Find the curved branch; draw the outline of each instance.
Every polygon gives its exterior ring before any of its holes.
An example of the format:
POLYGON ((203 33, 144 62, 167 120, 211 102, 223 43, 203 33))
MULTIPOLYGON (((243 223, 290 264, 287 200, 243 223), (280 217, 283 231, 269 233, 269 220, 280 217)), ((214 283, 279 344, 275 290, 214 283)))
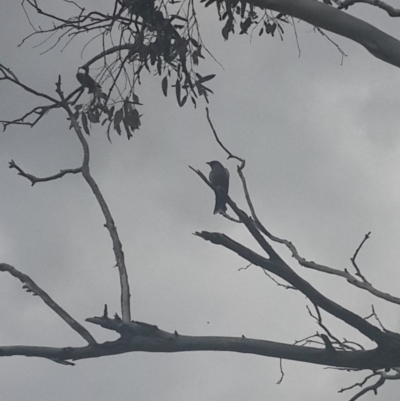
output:
POLYGON ((36 184, 38 182, 46 182, 50 181, 55 180, 62 177, 67 174, 74 174, 81 173, 83 168, 67 169, 60 170, 60 172, 51 176, 47 177, 37 177, 31 174, 25 172, 13 161, 15 160, 11 160, 11 162, 9 162, 9 168, 13 170, 13 168, 17 170, 19 175, 26 178, 30 181, 32 186, 36 184))
POLYGON ((313 0, 248 0, 248 2, 264 9, 268 9, 292 16, 298 18, 315 26, 329 31, 352 40, 358 43, 367 49, 375 57, 395 66, 400 68, 400 41, 382 31, 370 24, 326 4, 313 0))
POLYGON ((69 118, 83 149, 83 161, 81 169, 82 175, 92 191, 96 199, 99 204, 106 221, 105 227, 107 228, 111 237, 113 245, 113 249, 116 260, 116 264, 118 268, 119 272, 121 291, 121 309, 122 317, 125 322, 129 322, 131 319, 130 300, 130 293, 127 270, 126 267, 124 253, 122 249, 122 244, 120 240, 116 226, 107 204, 97 184, 90 172, 89 164, 90 154, 89 146, 84 136, 77 120, 68 103, 65 98, 61 88, 61 79, 60 76, 57 85, 57 90, 62 102, 62 106, 68 114, 69 118))
POLYGON ((397 9, 384 2, 380 0, 344 0, 342 2, 338 8, 341 9, 346 9, 351 6, 357 3, 363 3, 371 5, 380 8, 385 11, 386 11, 389 16, 394 17, 399 17, 400 15, 400 9, 397 9))

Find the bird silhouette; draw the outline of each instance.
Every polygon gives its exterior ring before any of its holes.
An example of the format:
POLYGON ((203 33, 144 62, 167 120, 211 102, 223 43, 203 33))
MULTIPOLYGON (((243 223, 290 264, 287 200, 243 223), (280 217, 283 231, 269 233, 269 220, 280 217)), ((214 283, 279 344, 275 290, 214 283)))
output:
POLYGON ((218 161, 211 161, 206 163, 211 166, 211 171, 209 175, 210 182, 214 190, 216 198, 214 212, 214 214, 221 213, 225 213, 227 209, 225 197, 227 196, 229 188, 229 171, 218 161))

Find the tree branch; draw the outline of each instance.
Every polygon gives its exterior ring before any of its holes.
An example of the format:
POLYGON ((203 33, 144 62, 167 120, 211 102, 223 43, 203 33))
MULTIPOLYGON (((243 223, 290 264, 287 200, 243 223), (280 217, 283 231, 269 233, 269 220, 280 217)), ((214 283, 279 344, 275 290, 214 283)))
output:
MULTIPOLYGON (((355 369, 377 369, 400 365, 400 354, 382 352, 378 349, 366 351, 330 352, 324 348, 306 347, 244 337, 192 336, 181 335, 176 332, 170 333, 159 329, 155 326, 139 322, 132 322, 127 330, 126 335, 115 341, 98 344, 91 344, 85 347, 64 347, 60 348, 32 346, 0 346, 0 356, 21 356, 40 357, 65 361, 71 361, 94 358, 110 355, 116 355, 131 352, 163 352, 167 353, 197 351, 216 351, 233 352, 271 357, 335 367, 341 367, 355 369)), ((97 320, 97 325, 103 318, 89 318, 88 321, 97 320)), ((122 325, 127 323, 120 321, 122 325)), ((102 325, 108 325, 104 321, 102 325)), ((112 326, 116 323, 108 323, 112 326)))
POLYGON ((264 9, 268 9, 292 16, 298 18, 319 28, 324 29, 357 42, 368 50, 375 57, 395 66, 400 68, 400 41, 382 31, 370 24, 326 4, 313 0, 249 0, 248 2, 264 9))
POLYGON ((125 322, 129 322, 131 319, 130 300, 130 293, 127 270, 125 263, 124 253, 122 249, 122 244, 119 238, 118 232, 107 204, 97 184, 90 172, 89 164, 90 158, 90 152, 88 143, 84 136, 76 118, 64 96, 64 95, 61 89, 61 77, 59 77, 57 84, 57 92, 59 95, 61 100, 62 106, 67 112, 72 125, 81 144, 84 153, 81 171, 85 180, 90 187, 96 199, 99 204, 106 221, 105 226, 109 232, 113 245, 113 249, 119 273, 121 290, 121 309, 122 317, 125 322))
POLYGON ((38 296, 56 313, 74 330, 79 334, 90 344, 96 344, 96 340, 92 336, 85 328, 74 319, 63 309, 44 291, 27 275, 20 272, 12 266, 8 264, 4 263, 0 263, 0 271, 7 272, 18 279, 24 284, 23 288, 32 293, 38 296))
POLYGON ((289 283, 300 291, 309 298, 311 302, 359 331, 371 340, 376 342, 380 347, 385 348, 390 347, 393 341, 399 344, 398 340, 389 333, 385 333, 356 314, 334 302, 323 295, 319 292, 305 280, 298 275, 284 262, 277 262, 273 260, 265 258, 253 251, 223 234, 217 233, 203 232, 194 233, 206 240, 218 245, 221 245, 237 254, 251 263, 260 267, 278 276, 289 283))
POLYGON ((45 182, 55 180, 62 177, 67 174, 74 174, 81 173, 83 168, 67 169, 60 170, 60 172, 52 176, 40 178, 28 173, 26 173, 13 161, 15 160, 11 160, 11 162, 9 162, 9 168, 11 169, 15 168, 18 172, 18 175, 20 175, 26 178, 30 181, 32 186, 36 184, 38 182, 45 182))
POLYGON ((345 0, 340 3, 339 9, 346 9, 351 6, 357 3, 362 3, 371 5, 382 9, 387 12, 388 15, 392 17, 399 17, 400 15, 400 9, 396 9, 388 4, 380 0, 345 0))

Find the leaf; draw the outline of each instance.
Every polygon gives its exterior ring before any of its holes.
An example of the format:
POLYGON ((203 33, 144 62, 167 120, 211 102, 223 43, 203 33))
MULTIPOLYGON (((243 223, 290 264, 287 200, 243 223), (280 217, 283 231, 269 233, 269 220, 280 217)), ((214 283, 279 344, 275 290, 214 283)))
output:
POLYGON ((92 110, 88 112, 87 115, 88 118, 91 123, 98 123, 99 121, 99 114, 97 110, 92 110))
POLYGON ((87 135, 90 135, 89 127, 88 126, 88 121, 87 117, 85 113, 82 113, 81 116, 83 126, 84 130, 87 135))
POLYGON ((82 109, 83 105, 81 104, 79 104, 74 107, 75 111, 78 111, 82 109))
POLYGON ((211 93, 215 93, 210 89, 208 88, 203 85, 201 85, 202 89, 205 89, 203 90, 207 91, 211 93))
POLYGON ((251 18, 249 17, 247 17, 246 20, 241 22, 240 25, 241 30, 240 34, 244 34, 247 33, 248 28, 251 26, 252 22, 251 18))
POLYGON ((266 23, 264 20, 265 31, 267 34, 271 34, 273 36, 277 26, 275 23, 266 23))
POLYGON ((159 75, 161 75, 162 69, 162 61, 161 57, 158 57, 157 62, 157 71, 159 75))
POLYGON ((196 49, 192 54, 193 63, 196 65, 200 64, 199 63, 198 51, 196 49))
POLYGON ((100 103, 98 103, 97 106, 100 110, 107 114, 108 114, 108 108, 104 105, 100 103))
POLYGON ((232 30, 233 33, 233 23, 232 19, 228 19, 225 25, 222 30, 222 34, 225 40, 228 40, 229 34, 232 30))
POLYGON ((123 109, 121 108, 115 113, 114 122, 114 127, 121 136, 121 131, 119 126, 123 118, 123 109))
POLYGON ((103 92, 100 92, 100 94, 98 96, 104 100, 107 101, 108 99, 107 95, 103 92))
POLYGON ((139 102, 139 97, 134 93, 132 93, 132 99, 133 103, 137 104, 141 104, 139 102))
POLYGON ((176 95, 178 103, 179 105, 181 101, 180 95, 181 97, 181 87, 179 79, 178 81, 177 79, 175 87, 176 89, 176 95))
POLYGON ((162 89, 164 96, 166 96, 167 98, 168 82, 167 76, 165 76, 162 81, 162 89))
POLYGON ((193 38, 190 38, 190 42, 196 47, 199 47, 200 46, 198 42, 193 38))
POLYGON ((151 47, 150 52, 150 62, 152 66, 156 63, 156 60, 157 54, 153 47, 151 47))
POLYGON ((264 28, 262 27, 259 32, 259 36, 261 36, 263 34, 264 30, 264 28))
MULTIPOLYGON (((217 75, 215 74, 212 74, 208 75, 204 77, 199 77, 198 83, 202 83, 206 82, 212 79, 217 75)), ((199 75, 198 73, 197 75, 199 75)))
POLYGON ((128 140, 133 136, 130 130, 129 126, 126 122, 124 118, 123 124, 124 122, 124 127, 126 131, 128 140))
POLYGON ((111 122, 111 118, 112 119, 115 108, 114 104, 109 111, 108 116, 109 114, 109 119, 111 122))
POLYGON ((191 95, 191 100, 194 105, 195 109, 197 106, 196 101, 194 97, 192 96, 191 95))
POLYGON ((185 95, 182 99, 180 103, 179 104, 180 107, 183 107, 187 100, 187 97, 189 96, 185 95))
POLYGON ((140 116, 137 110, 136 109, 132 109, 132 110, 129 114, 125 116, 124 120, 123 120, 125 125, 126 124, 134 131, 139 128, 141 124, 140 120, 140 116))
POLYGON ((208 7, 209 6, 217 0, 208 0, 205 5, 205 7, 208 7))

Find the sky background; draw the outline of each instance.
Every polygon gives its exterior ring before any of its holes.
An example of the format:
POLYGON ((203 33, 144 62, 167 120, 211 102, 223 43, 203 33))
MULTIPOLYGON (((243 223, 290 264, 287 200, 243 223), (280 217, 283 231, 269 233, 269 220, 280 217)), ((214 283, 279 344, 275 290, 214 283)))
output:
MULTIPOLYGON (((203 41, 224 68, 209 59, 201 65, 204 72, 217 74, 210 86, 214 92, 209 107, 213 123, 226 147, 247 161, 245 172, 258 217, 273 234, 291 240, 304 258, 339 269, 351 268, 349 259, 367 232, 373 231, 358 260, 364 274, 378 289, 399 296, 400 180, 398 69, 372 57, 365 49, 345 39, 330 34, 348 56, 343 60, 334 46, 305 23, 296 24, 300 56, 293 29, 287 25, 283 42, 279 37, 236 35, 225 43, 213 7, 205 12, 198 6, 203 41)), ((235 161, 229 161, 214 139, 206 118, 204 106, 179 108, 173 96, 164 98, 158 77, 146 77, 137 92, 142 102, 142 126, 130 141, 113 133, 110 145, 103 129, 93 130, 89 140, 91 148, 91 169, 112 211, 123 244, 131 286, 133 319, 158 325, 162 329, 192 335, 242 336, 291 343, 321 331, 307 313, 305 296, 276 286, 257 267, 241 270, 247 263, 228 251, 191 234, 199 230, 218 231, 257 249, 244 228, 213 214, 214 195, 187 166, 191 165, 208 174, 207 161, 218 159, 231 171, 230 197, 242 207, 246 208, 235 161)), ((84 322, 84 318, 101 315, 106 303, 110 313, 119 312, 119 282, 110 241, 98 205, 80 176, 69 175, 60 180, 32 186, 7 166, 11 158, 31 175, 44 176, 81 165, 82 151, 62 112, 56 110, 34 128, 11 127, 0 135, 0 260, 29 275, 65 309, 88 328, 98 340, 114 339, 114 335, 84 322)), ((76 367, 65 367, 46 360, 18 357, 0 358, 2 399, 15 401, 128 400, 235 400, 348 400, 352 393, 336 393, 364 376, 301 363, 284 361, 285 380, 277 386, 280 377, 279 360, 231 353, 190 352, 175 354, 135 353, 76 362, 76 367)), ((31 30, 19 2, 3 1, 0 5, 0 58, 22 81, 52 96, 59 73, 67 91, 77 88, 76 69, 90 57, 90 51, 80 59, 80 51, 87 38, 77 40, 61 53, 59 48, 40 56, 39 38, 16 47, 31 30)), ((1 345, 83 346, 85 342, 39 299, 24 292, 19 282, 5 273, 0 277, 1 345)), ((286 249, 276 246, 293 268, 326 295, 364 317, 370 314, 373 303, 386 329, 400 331, 399 309, 347 285, 341 279, 305 270, 294 263, 286 249)), ((37 104, 35 99, 3 82, 0 86, 0 119, 16 118, 37 104)), ((375 8, 359 5, 350 12, 399 38, 399 22, 375 8)), ((324 314, 324 320, 338 337, 365 342, 356 332, 324 314)), ((362 400, 397 399, 400 385, 393 381, 379 390, 379 398, 369 394, 362 400)), ((64 3, 57 2, 60 14, 64 3)))

